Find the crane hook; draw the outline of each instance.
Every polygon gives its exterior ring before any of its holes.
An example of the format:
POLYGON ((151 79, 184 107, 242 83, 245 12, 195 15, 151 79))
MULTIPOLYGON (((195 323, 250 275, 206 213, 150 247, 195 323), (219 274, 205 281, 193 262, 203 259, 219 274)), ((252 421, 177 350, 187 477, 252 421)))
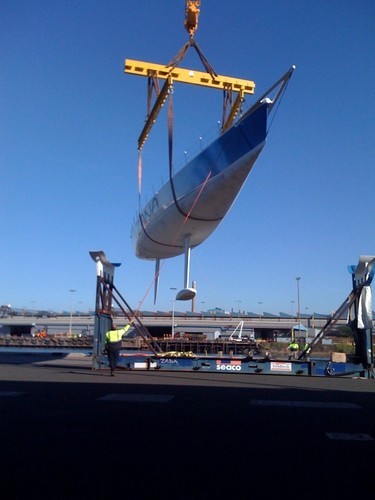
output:
POLYGON ((193 38, 198 26, 198 19, 200 11, 199 7, 200 5, 200 0, 186 0, 186 5, 185 18, 184 25, 189 34, 190 38, 193 38))

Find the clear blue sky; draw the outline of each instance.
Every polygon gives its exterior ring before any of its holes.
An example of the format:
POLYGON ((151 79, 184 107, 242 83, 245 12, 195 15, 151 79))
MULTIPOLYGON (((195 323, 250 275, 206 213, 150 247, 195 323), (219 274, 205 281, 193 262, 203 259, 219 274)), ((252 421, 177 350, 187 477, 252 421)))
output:
MULTIPOLYGON (((95 265, 89 255, 89 250, 104 250, 110 261, 123 263, 117 271, 116 284, 134 309, 143 299, 142 310, 171 310, 172 287, 183 287, 183 257, 167 260, 162 268, 158 301, 154 306, 152 290, 146 295, 154 274, 154 263, 136 259, 130 240, 131 223, 137 208, 137 139, 144 122, 146 110, 146 79, 123 74, 124 58, 167 64, 189 38, 183 26, 185 0, 82 0, 62 2, 58 0, 2 0, 0 7, 1 76, 0 81, 1 246, 0 304, 9 303, 14 307, 61 310, 69 310, 74 288, 74 309, 93 309, 95 298, 95 265)), ((197 282, 196 310, 212 308, 290 313, 297 304, 296 276, 300 276, 301 311, 329 313, 340 305, 350 291, 351 279, 346 265, 357 264, 360 254, 374 254, 375 112, 375 3, 371 0, 202 0, 196 41, 217 73, 255 80, 258 97, 294 63, 297 67, 274 121, 266 145, 240 195, 224 221, 207 241, 192 251, 191 279, 197 282)), ((175 125, 175 167, 197 149, 200 135, 205 140, 221 118, 221 92, 176 84, 174 93, 175 125)), ((166 112, 164 108, 144 149, 143 192, 146 198, 168 178, 166 112)), ((202 65, 191 48, 182 66, 202 70, 202 65)), ((176 310, 190 310, 191 302, 176 302, 176 310)))

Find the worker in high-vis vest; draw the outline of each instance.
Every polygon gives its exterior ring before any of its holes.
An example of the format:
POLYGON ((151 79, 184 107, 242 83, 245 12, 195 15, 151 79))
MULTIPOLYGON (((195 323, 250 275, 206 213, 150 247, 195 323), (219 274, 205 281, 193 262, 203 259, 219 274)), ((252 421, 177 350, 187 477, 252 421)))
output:
POLYGON ((297 359, 298 355, 299 345, 296 340, 292 340, 292 342, 288 345, 287 350, 290 350, 289 359, 297 359))
POLYGON ((128 331, 131 325, 131 322, 122 328, 118 329, 116 324, 112 323, 112 329, 106 332, 105 339, 105 347, 107 352, 110 369, 111 376, 113 376, 118 362, 120 351, 122 343, 122 338, 124 334, 128 331))

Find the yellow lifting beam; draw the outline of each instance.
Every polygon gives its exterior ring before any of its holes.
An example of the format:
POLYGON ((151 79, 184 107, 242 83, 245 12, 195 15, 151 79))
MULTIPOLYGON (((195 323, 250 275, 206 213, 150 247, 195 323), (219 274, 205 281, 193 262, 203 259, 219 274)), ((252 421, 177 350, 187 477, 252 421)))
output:
POLYGON ((158 95, 152 110, 148 115, 144 127, 138 139, 138 149, 141 150, 157 117, 167 98, 171 90, 174 80, 181 82, 219 89, 231 96, 233 92, 238 92, 237 98, 231 107, 228 118, 223 117, 222 132, 226 131, 232 124, 239 110, 245 94, 254 94, 255 84, 253 81, 240 79, 226 76, 212 75, 208 73, 176 67, 169 67, 158 64, 128 59, 125 62, 125 68, 123 72, 155 79, 160 78, 166 80, 162 89, 158 95))
POLYGON ((125 62, 125 67, 124 72, 135 75, 148 77, 153 76, 163 79, 171 78, 176 81, 224 90, 231 89, 236 92, 242 91, 245 94, 254 94, 255 88, 255 84, 253 81, 218 75, 213 77, 208 73, 176 67, 172 68, 158 64, 134 60, 128 59, 125 62))

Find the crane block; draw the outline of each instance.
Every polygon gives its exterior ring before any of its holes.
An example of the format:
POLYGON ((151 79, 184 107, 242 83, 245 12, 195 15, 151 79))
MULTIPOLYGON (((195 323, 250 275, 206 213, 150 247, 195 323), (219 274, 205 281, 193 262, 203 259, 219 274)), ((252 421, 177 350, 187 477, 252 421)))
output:
POLYGON ((218 75, 214 76, 204 72, 175 67, 173 68, 153 63, 127 59, 125 62, 124 72, 130 74, 141 76, 156 76, 157 78, 166 79, 170 77, 175 81, 219 89, 224 90, 230 88, 234 91, 246 94, 254 94, 255 88, 255 82, 228 76, 218 75))
POLYGON ((193 37, 196 30, 198 26, 198 19, 200 11, 199 7, 200 5, 200 0, 186 0, 186 9, 185 20, 184 24, 185 28, 188 32, 190 37, 193 37))

